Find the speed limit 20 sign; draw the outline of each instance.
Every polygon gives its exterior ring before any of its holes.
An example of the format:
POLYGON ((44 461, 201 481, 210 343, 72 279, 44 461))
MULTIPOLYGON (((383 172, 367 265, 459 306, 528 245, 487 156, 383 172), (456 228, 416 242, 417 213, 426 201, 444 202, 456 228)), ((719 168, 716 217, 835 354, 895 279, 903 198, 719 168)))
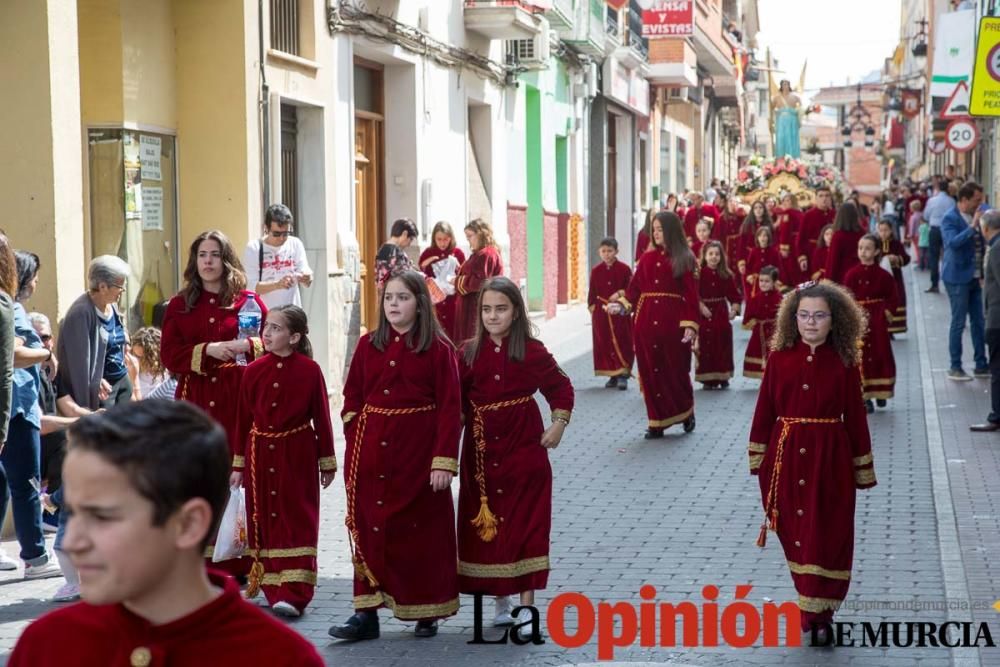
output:
POLYGON ((970 119, 958 119, 951 122, 946 129, 945 137, 947 146, 957 152, 966 152, 974 148, 979 139, 979 132, 974 122, 970 119))

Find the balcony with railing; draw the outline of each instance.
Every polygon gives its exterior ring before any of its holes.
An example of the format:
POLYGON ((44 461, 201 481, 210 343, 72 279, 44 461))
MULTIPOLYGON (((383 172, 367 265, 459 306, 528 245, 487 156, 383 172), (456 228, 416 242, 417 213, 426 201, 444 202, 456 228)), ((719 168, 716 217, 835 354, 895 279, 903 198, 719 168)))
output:
POLYGON ((574 0, 552 0, 551 7, 545 14, 551 27, 556 30, 573 30, 575 22, 575 11, 574 0))
POLYGON ((605 45, 606 39, 606 5, 604 0, 577 0, 575 11, 575 24, 572 30, 557 29, 560 39, 569 43, 579 50, 588 55, 597 58, 603 58, 606 51, 605 45))
POLYGON ((466 29, 484 36, 492 40, 510 40, 531 39, 537 35, 541 29, 539 17, 542 13, 552 9, 552 2, 548 0, 464 0, 464 20, 466 29))
POLYGON ((609 6, 606 12, 605 30, 607 42, 610 48, 616 48, 622 45, 622 29, 619 20, 618 11, 613 9, 609 6))

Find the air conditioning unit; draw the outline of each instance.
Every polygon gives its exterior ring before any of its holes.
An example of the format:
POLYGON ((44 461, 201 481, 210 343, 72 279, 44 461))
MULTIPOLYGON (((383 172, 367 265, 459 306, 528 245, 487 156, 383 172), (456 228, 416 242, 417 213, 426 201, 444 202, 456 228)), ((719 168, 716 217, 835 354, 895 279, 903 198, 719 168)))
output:
POLYGON ((536 64, 546 64, 551 54, 551 38, 549 30, 543 30, 532 39, 508 40, 507 45, 507 53, 512 56, 516 63, 527 65, 536 64))
POLYGON ((688 91, 688 87, 670 87, 668 98, 672 100, 687 101, 689 98, 688 91))

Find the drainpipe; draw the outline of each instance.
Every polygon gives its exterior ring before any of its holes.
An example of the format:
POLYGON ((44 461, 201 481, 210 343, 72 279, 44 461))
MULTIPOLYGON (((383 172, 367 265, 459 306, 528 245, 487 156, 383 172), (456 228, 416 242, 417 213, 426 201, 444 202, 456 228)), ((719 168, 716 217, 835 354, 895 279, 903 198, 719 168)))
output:
POLYGON ((258 0, 259 73, 261 144, 262 182, 262 211, 265 211, 271 200, 270 171, 270 134, 269 87, 266 79, 264 43, 264 0, 258 0))

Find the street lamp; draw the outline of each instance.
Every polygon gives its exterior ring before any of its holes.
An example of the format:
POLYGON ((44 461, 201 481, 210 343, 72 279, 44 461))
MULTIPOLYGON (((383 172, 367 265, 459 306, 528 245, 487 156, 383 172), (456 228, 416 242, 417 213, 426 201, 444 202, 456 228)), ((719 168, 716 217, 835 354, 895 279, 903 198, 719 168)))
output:
POLYGON ((914 43, 911 52, 916 57, 926 57, 928 48, 927 43, 927 35, 926 28, 928 24, 927 20, 923 18, 915 22, 920 28, 917 34, 912 38, 914 43))
POLYGON ((855 131, 862 131, 865 136, 864 142, 865 148, 872 148, 874 144, 874 137, 876 133, 870 114, 864 106, 861 99, 862 84, 858 82, 857 87, 857 100, 855 105, 845 116, 845 122, 841 129, 841 134, 844 138, 841 145, 846 148, 853 146, 852 136, 855 131))

